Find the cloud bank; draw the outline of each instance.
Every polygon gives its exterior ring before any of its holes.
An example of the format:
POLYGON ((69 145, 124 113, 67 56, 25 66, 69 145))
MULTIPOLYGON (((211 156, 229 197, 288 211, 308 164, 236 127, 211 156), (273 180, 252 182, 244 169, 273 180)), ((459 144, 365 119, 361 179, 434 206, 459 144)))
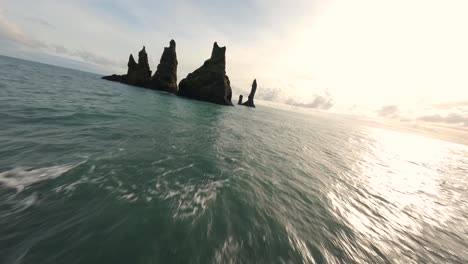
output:
MULTIPOLYGON (((7 45, 11 45, 18 49, 32 49, 37 52, 47 53, 66 57, 72 59, 78 59, 84 62, 100 66, 101 67, 107 67, 113 69, 120 68, 124 62, 111 59, 89 51, 82 49, 72 50, 60 45, 49 43, 36 39, 22 30, 18 24, 4 15, 4 10, 0 14, 0 40, 7 45)), ((44 20, 39 18, 27 17, 25 20, 50 29, 54 28, 51 24, 44 20)))
POLYGON ((21 29, 17 24, 10 20, 0 11, 0 40, 4 41, 9 42, 14 45, 19 45, 31 48, 38 49, 43 48, 48 46, 41 41, 35 39, 24 33, 21 29))
POLYGON ((300 107, 316 109, 323 110, 328 110, 333 107, 333 99, 329 96, 327 96, 315 95, 315 97, 311 102, 305 103, 297 102, 297 101, 293 99, 289 99, 284 103, 291 105, 300 107))
POLYGON ((468 102, 464 101, 459 102, 452 102, 432 105, 427 107, 422 111, 416 112, 408 110, 403 110, 399 105, 391 105, 385 106, 377 110, 376 112, 378 116, 393 119, 398 119, 401 121, 418 121, 457 126, 468 127, 468 102))
POLYGON ((62 46, 58 45, 54 45, 52 46, 57 54, 60 54, 69 56, 79 58, 86 62, 88 62, 102 66, 109 66, 113 68, 117 68, 121 67, 123 61, 118 61, 107 58, 91 52, 84 50, 71 50, 62 46))

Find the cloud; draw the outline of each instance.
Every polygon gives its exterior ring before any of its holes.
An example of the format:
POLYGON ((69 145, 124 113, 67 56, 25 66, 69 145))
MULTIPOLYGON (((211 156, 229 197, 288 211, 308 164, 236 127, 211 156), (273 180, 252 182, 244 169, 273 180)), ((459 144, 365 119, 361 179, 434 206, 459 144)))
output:
POLYGON ((0 12, 0 40, 5 40, 13 43, 17 45, 20 45, 31 48, 36 48, 38 49, 47 47, 47 45, 41 41, 35 39, 29 36, 23 32, 17 24, 10 20, 0 12))
POLYGON ((33 17, 26 17, 25 20, 32 23, 37 24, 49 29, 54 29, 55 27, 51 24, 45 20, 41 18, 33 17))
POLYGON ((300 107, 317 109, 324 110, 329 110, 334 105, 333 103, 333 99, 329 96, 327 96, 315 95, 315 97, 311 102, 305 103, 298 102, 293 99, 289 99, 286 101, 286 105, 287 104, 300 107))
MULTIPOLYGON (((288 90, 279 87, 271 88, 262 88, 257 91, 257 98, 267 101, 271 101, 304 108, 309 108, 323 110, 328 110, 334 106, 333 98, 327 90, 326 90, 320 94, 315 94, 311 96, 307 96, 307 98, 299 97, 294 93, 288 93, 288 90)), ((293 89, 295 85, 289 84, 289 88, 293 89)))
POLYGON ((61 55, 65 55, 82 59, 83 61, 103 66, 119 67, 123 64, 122 63, 96 54, 86 50, 80 49, 82 50, 72 50, 60 45, 52 45, 52 46, 57 54, 61 55))
POLYGON ((258 92, 257 98, 268 101, 275 101, 279 99, 280 99, 282 91, 281 89, 276 87, 277 88, 263 88, 262 87, 261 92, 258 92))
MULTIPOLYGON (((125 62, 119 62, 83 49, 68 49, 61 45, 49 44, 38 40, 28 35, 14 22, 6 17, 3 12, 0 12, 0 41, 6 41, 6 44, 17 48, 20 47, 24 47, 36 50, 41 50, 46 53, 51 52, 61 55, 66 55, 72 57, 78 58, 86 62, 101 66, 108 66, 114 68, 120 68, 125 62)), ((43 26, 52 26, 44 20, 29 17, 28 20, 37 22, 43 26)))
POLYGON ((384 117, 396 117, 399 111, 399 107, 396 105, 386 105, 388 106, 384 106, 380 109, 376 111, 379 116, 384 117))
POLYGON ((448 115, 444 116, 440 115, 440 114, 424 116, 418 118, 418 120, 435 123, 442 123, 458 125, 467 126, 468 128, 468 113, 462 114, 464 113, 449 113, 448 115))
POLYGON ((426 106, 424 107, 420 106, 421 111, 417 112, 411 111, 400 105, 390 105, 384 106, 375 112, 381 117, 392 119, 397 119, 403 122, 419 121, 442 124, 468 127, 468 101, 461 101, 459 102, 454 102, 442 103, 426 106))

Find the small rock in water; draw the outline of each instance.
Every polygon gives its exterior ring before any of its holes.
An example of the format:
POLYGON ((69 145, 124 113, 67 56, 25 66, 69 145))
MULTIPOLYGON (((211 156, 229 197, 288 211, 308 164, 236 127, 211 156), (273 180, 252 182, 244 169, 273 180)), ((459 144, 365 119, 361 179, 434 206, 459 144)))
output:
POLYGON ((239 95, 239 98, 238 105, 241 105, 243 100, 243 95, 239 95))

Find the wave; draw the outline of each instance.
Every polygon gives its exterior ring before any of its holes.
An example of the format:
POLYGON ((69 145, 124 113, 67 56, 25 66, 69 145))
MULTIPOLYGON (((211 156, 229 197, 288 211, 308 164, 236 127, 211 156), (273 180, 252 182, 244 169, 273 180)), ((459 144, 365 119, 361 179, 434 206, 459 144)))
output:
POLYGON ((34 169, 30 169, 22 167, 17 167, 11 170, 0 173, 0 185, 4 185, 11 188, 15 188, 19 192, 26 188, 26 187, 38 182, 44 181, 49 179, 53 179, 58 177, 86 161, 82 161, 82 162, 70 164, 59 165, 48 167, 34 169))

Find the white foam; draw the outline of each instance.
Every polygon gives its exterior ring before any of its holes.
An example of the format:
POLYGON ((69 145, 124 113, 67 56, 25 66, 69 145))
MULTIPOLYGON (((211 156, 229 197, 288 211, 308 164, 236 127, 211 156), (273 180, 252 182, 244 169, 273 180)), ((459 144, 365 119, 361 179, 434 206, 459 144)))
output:
POLYGON ((126 200, 130 200, 131 201, 136 200, 135 194, 134 193, 131 193, 123 195, 120 197, 126 200))
POLYGON ((193 163, 189 165, 184 167, 179 168, 175 170, 169 170, 163 173, 161 176, 166 176, 166 175, 175 173, 179 172, 188 168, 190 168, 194 166, 194 163, 193 163))
POLYGON ((85 161, 79 163, 71 164, 60 165, 35 169, 31 169, 20 167, 15 168, 11 170, 0 173, 0 183, 9 187, 17 189, 17 191, 21 191, 28 186, 35 183, 50 179, 53 179, 58 177, 64 173, 81 164, 85 161))
POLYGON ((239 261, 236 257, 238 254, 239 250, 241 246, 241 243, 237 242, 232 236, 229 236, 225 241, 221 248, 219 249, 215 252, 215 256, 214 258, 216 263, 238 263, 239 261))
POLYGON ((13 212, 16 213, 22 212, 31 206, 35 204, 38 198, 37 194, 35 193, 31 194, 33 195, 28 196, 21 200, 16 203, 13 208, 13 212))
POLYGON ((194 216, 198 216, 204 213, 207 208, 209 203, 211 203, 215 201, 217 197, 217 193, 219 189, 223 188, 224 184, 227 180, 222 180, 201 184, 176 184, 175 186, 171 186, 173 189, 166 190, 166 194, 161 197, 165 200, 172 200, 176 205, 175 211, 173 215, 174 218, 185 218, 194 216))

